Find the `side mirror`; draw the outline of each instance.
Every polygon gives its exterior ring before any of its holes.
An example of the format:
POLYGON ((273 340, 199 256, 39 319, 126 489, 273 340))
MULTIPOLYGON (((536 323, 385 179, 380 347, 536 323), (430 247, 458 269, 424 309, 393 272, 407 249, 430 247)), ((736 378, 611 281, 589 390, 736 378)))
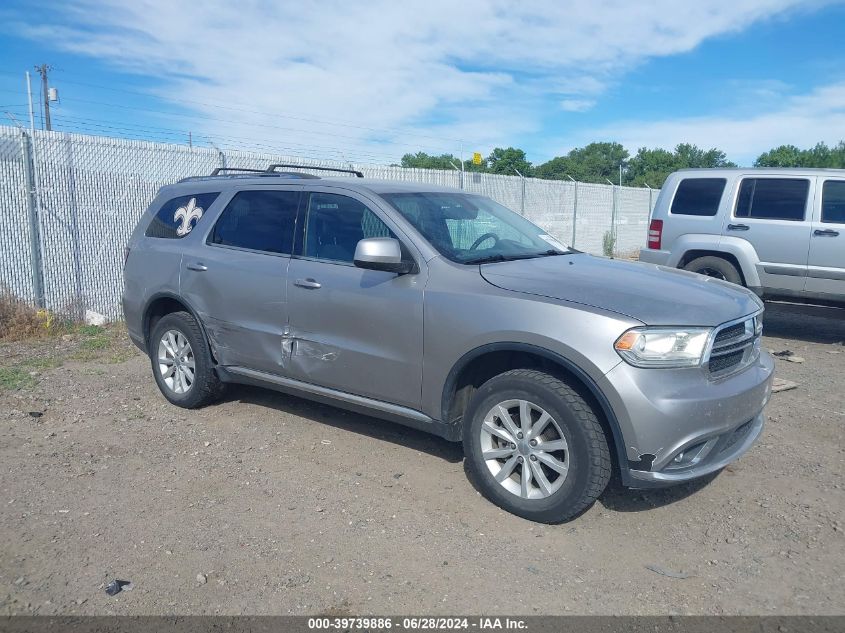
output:
POLYGON ((359 268, 404 274, 413 271, 414 263, 403 260, 400 242, 393 238, 378 237, 361 239, 357 244, 354 256, 354 265, 359 268))

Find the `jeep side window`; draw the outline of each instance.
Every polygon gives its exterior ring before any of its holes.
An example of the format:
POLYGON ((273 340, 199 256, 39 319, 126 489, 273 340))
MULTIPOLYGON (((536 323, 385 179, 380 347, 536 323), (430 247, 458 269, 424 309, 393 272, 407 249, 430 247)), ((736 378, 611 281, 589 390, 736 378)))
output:
POLYGON ((825 182, 823 188, 821 221, 824 223, 834 223, 845 224, 845 181, 829 181, 825 182))
POLYGON ((773 178, 747 178, 742 180, 735 211, 735 217, 800 221, 804 220, 806 205, 809 189, 809 181, 805 179, 773 178))
POLYGON ((361 239, 373 237, 397 237, 367 206, 355 199, 344 195, 322 193, 311 193, 306 221, 303 255, 307 257, 352 264, 356 247, 361 239))
POLYGON ((670 211, 674 215, 716 216, 726 183, 726 178, 686 178, 680 182, 676 190, 670 211))
POLYGON ((238 192, 222 212, 208 242, 219 245, 285 255, 291 254, 300 193, 296 191, 255 190, 238 192))
POLYGON ((179 239, 189 234, 201 219, 203 215, 219 195, 219 192, 182 196, 166 201, 161 207, 151 221, 145 232, 146 237, 169 239, 179 239))

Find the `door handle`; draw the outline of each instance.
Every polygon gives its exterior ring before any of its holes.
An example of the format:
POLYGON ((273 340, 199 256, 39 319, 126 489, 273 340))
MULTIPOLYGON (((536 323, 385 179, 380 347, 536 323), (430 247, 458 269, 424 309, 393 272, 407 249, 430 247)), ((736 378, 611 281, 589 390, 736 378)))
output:
POLYGON ((201 263, 192 263, 185 266, 190 270, 194 271, 203 272, 208 270, 207 266, 201 263))
POLYGON ((826 229, 828 230, 815 230, 813 235, 818 236, 835 237, 839 236, 839 232, 834 230, 826 229))
POLYGON ((748 225, 744 224, 729 224, 727 227, 728 230, 737 231, 748 231, 750 227, 748 225))
POLYGON ((297 286, 308 289, 317 289, 321 288, 321 284, 315 280, 311 278, 305 279, 298 279, 293 283, 297 286))

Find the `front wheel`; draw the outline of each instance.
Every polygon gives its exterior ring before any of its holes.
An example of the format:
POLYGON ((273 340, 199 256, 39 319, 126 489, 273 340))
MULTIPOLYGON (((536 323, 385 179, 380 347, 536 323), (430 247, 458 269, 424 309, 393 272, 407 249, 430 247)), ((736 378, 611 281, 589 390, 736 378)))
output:
POLYGON ((202 331, 193 316, 187 312, 174 312, 166 315, 159 320, 151 334, 149 351, 153 373, 159 389, 168 401, 175 405, 185 408, 197 408, 212 402, 222 394, 223 386, 214 371, 211 355, 202 331))
POLYGON ((530 520, 549 523, 563 522, 579 514, 589 507, 607 486, 611 471, 610 455, 606 437, 591 406, 571 387, 554 376, 535 370, 520 369, 506 372, 489 380, 479 388, 470 403, 465 420, 463 442, 469 470, 484 496, 507 511, 530 520))

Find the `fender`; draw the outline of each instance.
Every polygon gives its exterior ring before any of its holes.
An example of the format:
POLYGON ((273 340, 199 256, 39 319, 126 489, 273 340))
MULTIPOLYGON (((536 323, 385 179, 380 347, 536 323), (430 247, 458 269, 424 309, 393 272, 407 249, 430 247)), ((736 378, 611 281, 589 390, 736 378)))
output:
POLYGON ((665 265, 677 268, 681 260, 691 251, 707 251, 717 254, 721 252, 732 255, 738 262, 747 287, 752 288, 759 288, 761 284, 756 266, 760 261, 755 249, 747 240, 732 236, 725 236, 709 234, 684 234, 675 239, 669 249, 671 254, 665 265))
MULTIPOLYGON (((607 398, 590 375, 566 357, 541 347, 525 343, 511 342, 502 342, 483 345, 464 354, 451 369, 444 384, 441 405, 441 420, 447 425, 450 396, 454 391, 457 379, 461 372, 472 360, 486 353, 503 351, 526 352, 542 357, 564 368, 584 384, 598 403, 612 433, 612 440, 624 485, 629 485, 632 480, 629 473, 629 463, 621 430, 615 414, 607 398)), ((460 430, 456 429, 450 436, 460 437, 460 430)))
POLYGON ((149 312, 151 305, 160 299, 167 298, 178 302, 184 306, 198 324, 211 354, 213 360, 215 358, 214 351, 210 345, 208 333, 202 320, 195 309, 182 297, 170 292, 159 292, 150 296, 144 305, 142 325, 144 334, 144 344, 147 352, 149 355, 149 338, 150 334, 149 327, 149 323, 150 317, 149 312))

